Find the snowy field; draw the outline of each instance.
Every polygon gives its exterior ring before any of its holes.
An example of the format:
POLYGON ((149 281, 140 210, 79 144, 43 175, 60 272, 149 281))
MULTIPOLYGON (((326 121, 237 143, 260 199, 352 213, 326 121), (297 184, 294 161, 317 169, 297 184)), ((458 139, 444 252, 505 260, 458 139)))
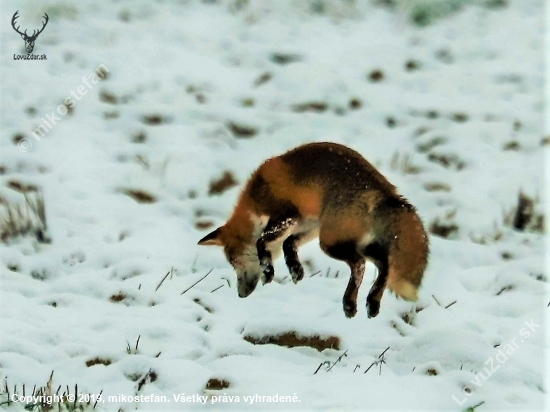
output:
POLYGON ((22 394, 64 395, 53 410, 183 410, 445 410, 460 411, 549 410, 548 267, 545 223, 550 139, 545 110, 545 9, 543 0, 433 0, 415 1, 257 0, 107 1, 81 2, 1 0, 0 121, 0 405, 9 410, 49 410, 43 399, 36 405, 22 394), (369 264, 359 297, 357 317, 346 319, 341 301, 348 279, 348 266, 324 256, 315 240, 300 250, 307 275, 294 286, 281 257, 275 264, 275 281, 242 300, 237 295, 235 274, 220 249, 196 246, 198 240, 227 219, 245 181, 263 160, 312 140, 340 142, 362 153, 416 206, 430 234, 431 257, 417 304, 401 301, 386 291, 378 317, 369 320, 364 303, 376 270, 369 264), (34 53, 48 59, 33 61, 13 59, 24 52, 24 42, 9 23, 17 9, 21 29, 39 29, 45 11, 50 21, 36 41, 34 53), (36 236, 31 231, 42 226, 37 207, 43 194, 48 229, 36 236))

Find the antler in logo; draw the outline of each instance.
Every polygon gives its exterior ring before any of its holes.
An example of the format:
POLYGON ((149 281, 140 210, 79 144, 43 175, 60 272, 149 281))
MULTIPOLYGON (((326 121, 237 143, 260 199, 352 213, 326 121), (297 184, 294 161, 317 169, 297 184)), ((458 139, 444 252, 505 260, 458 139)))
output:
POLYGON ((41 29, 37 31, 33 29, 33 34, 30 36, 27 35, 27 30, 24 32, 19 31, 19 26, 15 27, 16 21, 18 17, 18 11, 16 11, 12 19, 12 26, 17 33, 19 33, 25 42, 25 47, 28 54, 32 53, 36 39, 40 33, 44 30, 49 20, 49 18, 47 14, 44 15, 45 20, 41 29))

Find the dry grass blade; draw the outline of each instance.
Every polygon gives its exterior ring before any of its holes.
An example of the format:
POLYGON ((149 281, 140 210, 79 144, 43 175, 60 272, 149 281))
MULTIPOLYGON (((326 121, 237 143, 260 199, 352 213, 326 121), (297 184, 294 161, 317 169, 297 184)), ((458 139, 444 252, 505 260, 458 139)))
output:
POLYGON ((93 406, 93 409, 95 409, 99 400, 100 400, 103 392, 103 390, 101 390, 93 406))
POLYGON ((213 269, 214 268, 210 269, 206 275, 205 275, 200 279, 192 285, 183 291, 180 295, 182 295, 184 294, 195 286, 207 277, 213 270, 213 269))
POLYGON ((158 377, 157 373, 151 369, 149 369, 149 371, 138 381, 137 386, 137 391, 140 392, 144 385, 148 383, 152 383, 156 381, 158 377))
POLYGON ((437 304, 438 306, 442 306, 435 296, 433 294, 432 297, 437 304))
POLYGON ((341 361, 341 359, 345 356, 347 356, 347 351, 349 350, 346 350, 327 370, 328 373, 337 363, 341 361))
MULTIPOLYGON (((45 230, 47 229, 47 223, 45 209, 45 204, 43 194, 40 192, 36 192, 36 196, 34 204, 34 211, 37 215, 41 221, 45 230)), ((26 194, 25 196, 27 200, 28 199, 28 195, 26 194)))
POLYGON ((329 361, 325 361, 321 363, 320 364, 314 373, 314 375, 317 374, 321 367, 326 364, 329 365, 330 365, 330 362, 329 361))
POLYGON ((365 375, 373 366, 378 365, 379 365, 380 369, 379 370, 379 375, 381 375, 382 364, 385 364, 385 354, 390 348, 391 347, 387 347, 378 357, 378 359, 372 362, 372 364, 368 367, 364 373, 365 375))
POLYGON ((173 274, 173 268, 174 270, 173 266, 170 270, 163 278, 157 286, 155 290, 155 292, 158 291, 158 290, 163 283, 169 275, 173 274))

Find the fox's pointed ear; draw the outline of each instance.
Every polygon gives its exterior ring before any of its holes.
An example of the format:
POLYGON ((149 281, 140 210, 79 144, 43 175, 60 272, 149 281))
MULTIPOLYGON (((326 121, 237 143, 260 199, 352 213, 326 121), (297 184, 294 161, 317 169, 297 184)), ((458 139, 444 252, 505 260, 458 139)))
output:
POLYGON ((221 231, 221 227, 218 227, 218 228, 201 239, 198 243, 198 245, 210 245, 223 246, 223 243, 220 238, 221 231))

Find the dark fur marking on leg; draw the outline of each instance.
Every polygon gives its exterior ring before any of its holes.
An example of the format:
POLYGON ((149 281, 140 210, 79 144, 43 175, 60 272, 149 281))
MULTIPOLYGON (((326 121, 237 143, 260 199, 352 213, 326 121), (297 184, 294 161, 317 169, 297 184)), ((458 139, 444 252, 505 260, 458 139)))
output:
POLYGON ((365 260, 358 255, 358 260, 355 262, 347 262, 351 270, 350 280, 349 280, 343 299, 343 304, 345 315, 349 318, 354 317, 357 311, 357 299, 359 288, 362 282, 364 274, 365 268, 365 260))
POLYGON ((343 307, 345 315, 349 318, 354 317, 357 311, 357 297, 359 288, 363 278, 365 267, 365 259, 357 251, 357 243, 354 241, 344 241, 324 248, 323 250, 330 256, 336 259, 341 260, 346 262, 350 268, 351 274, 346 290, 343 297, 343 307))
POLYGON ((385 262, 387 265, 388 253, 387 248, 378 243, 371 243, 363 249, 361 254, 367 258, 368 258, 374 262, 385 262))
POLYGON ((297 220, 293 217, 287 217, 281 218, 271 218, 256 243, 259 261, 262 268, 265 279, 265 283, 270 283, 273 279, 274 275, 274 271, 271 253, 267 248, 268 243, 275 241, 283 235, 289 227, 293 225, 297 220))
POLYGON ((357 260, 360 256, 357 252, 356 243, 355 241, 343 241, 345 242, 340 242, 333 245, 329 246, 324 249, 327 254, 333 258, 347 262, 353 262, 357 260))
POLYGON ((363 255, 374 263, 378 270, 378 275, 374 282, 368 295, 366 304, 369 318, 377 316, 379 312, 381 298, 385 289, 388 275, 388 255, 387 248, 377 243, 374 243, 367 246, 363 251, 363 255))
POLYGON ((303 279, 304 274, 304 270, 299 260, 297 252, 297 243, 301 236, 297 235, 290 235, 283 243, 283 252, 286 264, 290 272, 293 282, 296 283, 303 279))

